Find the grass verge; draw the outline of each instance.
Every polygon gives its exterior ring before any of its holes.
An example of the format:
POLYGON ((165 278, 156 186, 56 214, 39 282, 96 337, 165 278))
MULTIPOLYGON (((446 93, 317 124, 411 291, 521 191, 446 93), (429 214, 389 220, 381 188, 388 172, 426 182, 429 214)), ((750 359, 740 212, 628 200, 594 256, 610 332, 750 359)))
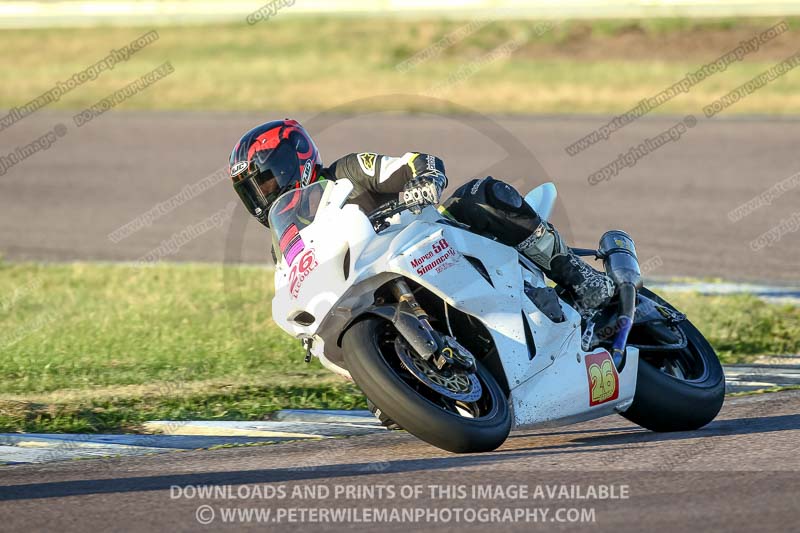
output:
MULTIPOLYGON (((158 28, 160 39, 94 80, 82 84, 49 106, 53 108, 80 110, 92 105, 168 60, 175 72, 119 106, 123 109, 170 110, 229 110, 287 112, 326 110, 367 111, 385 108, 385 101, 370 101, 371 97, 401 93, 408 96, 396 98, 395 111, 459 110, 464 108, 493 113, 621 113, 665 89, 695 69, 729 51, 775 23, 779 19, 568 21, 544 32, 538 22, 499 20, 476 26, 465 21, 433 20, 279 17, 257 24, 158 28), (401 64, 422 52, 426 59, 406 70, 401 64), (501 53, 505 44, 519 39, 510 54, 501 53), (439 90, 439 101, 419 97, 439 90)), ((0 68, 6 74, 0 89, 0 109, 26 103, 144 33, 146 28, 105 28, 49 29, 0 31, 0 68)), ((762 45, 760 49, 656 109, 656 113, 699 113, 703 107, 794 52, 800 29, 797 19, 787 19, 791 30, 762 45)), ((791 72, 727 109, 724 114, 747 113, 797 114, 800 110, 800 74, 791 72)))
MULTIPOLYGON (((185 264, 166 264, 148 267, 106 264, 0 264, 0 431, 135 431, 143 421, 157 419, 261 419, 270 412, 284 408, 364 408, 364 399, 355 387, 330 374, 317 363, 303 364, 300 344, 276 328, 270 320, 271 280, 269 271, 258 267, 185 264)), ((687 314, 717 349, 725 362, 741 362, 763 353, 797 353, 800 349, 800 307, 770 305, 750 296, 702 296, 679 293, 664 296, 687 314)))

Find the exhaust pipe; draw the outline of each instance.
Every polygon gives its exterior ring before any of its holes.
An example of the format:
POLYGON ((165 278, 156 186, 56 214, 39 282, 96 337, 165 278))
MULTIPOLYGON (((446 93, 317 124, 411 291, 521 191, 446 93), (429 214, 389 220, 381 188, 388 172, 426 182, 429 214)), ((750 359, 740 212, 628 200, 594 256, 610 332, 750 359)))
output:
POLYGON ((626 232, 619 230, 612 230, 607 232, 601 237, 599 249, 599 253, 603 259, 605 270, 618 287, 626 284, 631 284, 637 289, 641 288, 643 284, 634 242, 626 232))
POLYGON ((614 340, 612 357, 619 371, 624 364, 628 336, 632 328, 636 308, 637 292, 643 285, 640 268, 633 239, 625 232, 620 230, 612 230, 605 233, 600 239, 599 254, 603 259, 605 271, 619 289, 620 308, 617 324, 618 332, 614 340))

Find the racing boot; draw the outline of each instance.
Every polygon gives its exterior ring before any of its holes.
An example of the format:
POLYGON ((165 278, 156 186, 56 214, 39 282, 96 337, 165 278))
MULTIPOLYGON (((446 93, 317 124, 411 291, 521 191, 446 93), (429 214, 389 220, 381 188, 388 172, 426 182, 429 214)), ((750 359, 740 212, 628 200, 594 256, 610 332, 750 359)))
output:
POLYGON ((565 289, 573 296, 575 303, 585 311, 590 311, 601 308, 606 305, 615 294, 615 286, 611 279, 605 274, 594 269, 571 251, 552 224, 543 222, 533 234, 516 247, 519 251, 544 270, 545 274, 553 281, 565 289))

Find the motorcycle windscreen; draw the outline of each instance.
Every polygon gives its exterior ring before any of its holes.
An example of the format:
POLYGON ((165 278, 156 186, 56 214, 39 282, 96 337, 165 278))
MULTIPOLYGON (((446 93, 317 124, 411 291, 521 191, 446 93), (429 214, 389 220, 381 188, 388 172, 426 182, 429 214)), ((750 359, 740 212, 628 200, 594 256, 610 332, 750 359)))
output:
POLYGON ((322 201, 325 191, 332 183, 326 180, 322 180, 304 187, 288 191, 278 198, 272 205, 269 215, 269 225, 272 236, 273 247, 277 261, 284 259, 287 265, 291 265, 301 252, 305 249, 305 245, 300 234, 301 230, 313 222, 322 201))

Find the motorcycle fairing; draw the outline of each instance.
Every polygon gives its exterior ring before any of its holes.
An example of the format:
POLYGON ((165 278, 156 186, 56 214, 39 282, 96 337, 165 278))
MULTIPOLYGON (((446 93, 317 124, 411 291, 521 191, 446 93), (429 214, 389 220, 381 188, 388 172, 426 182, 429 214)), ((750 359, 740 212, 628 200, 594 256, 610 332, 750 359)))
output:
POLYGON ((439 223, 440 214, 429 206, 416 218, 408 213, 395 216, 395 224, 376 235, 367 217, 354 205, 340 205, 353 185, 337 181, 331 195, 337 200, 320 209, 314 222, 300 231, 308 250, 313 250, 317 266, 303 277, 300 289, 292 292, 292 281, 298 279, 299 262, 278 265, 275 274, 275 297, 273 301, 273 318, 281 328, 297 337, 314 339, 313 351, 325 366, 342 375, 349 374, 337 364, 342 359, 336 356, 338 335, 351 319, 370 309, 375 289, 394 277, 403 276, 425 287, 452 306, 482 322, 494 340, 510 391, 515 427, 522 427, 551 422, 570 422, 623 411, 633 402, 638 364, 638 350, 629 349, 626 364, 618 375, 619 389, 617 399, 590 406, 590 383, 584 361, 588 354, 581 349, 580 314, 561 301, 566 320, 557 324, 545 316, 524 293, 524 281, 534 287, 546 287, 542 273, 521 267, 518 253, 511 248, 454 226, 439 223), (310 313, 315 319, 309 326, 293 321, 301 312, 310 313), (465 255, 481 263, 489 277, 487 281, 465 255), (535 346, 528 347, 523 319, 527 320, 535 346))

